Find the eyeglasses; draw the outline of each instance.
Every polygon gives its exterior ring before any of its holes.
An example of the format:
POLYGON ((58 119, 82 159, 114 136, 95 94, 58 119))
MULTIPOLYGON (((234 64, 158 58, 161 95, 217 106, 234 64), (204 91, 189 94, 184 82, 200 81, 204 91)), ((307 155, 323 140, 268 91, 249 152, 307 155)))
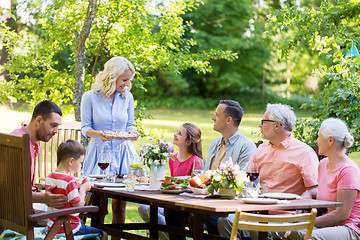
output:
POLYGON ((261 121, 261 125, 264 125, 264 122, 278 122, 274 120, 264 119, 262 119, 261 121))

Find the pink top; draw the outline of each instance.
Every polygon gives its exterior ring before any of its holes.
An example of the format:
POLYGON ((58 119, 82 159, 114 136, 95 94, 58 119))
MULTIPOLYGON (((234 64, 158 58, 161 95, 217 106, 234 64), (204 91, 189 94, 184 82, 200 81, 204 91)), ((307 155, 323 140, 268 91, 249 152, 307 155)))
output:
MULTIPOLYGON (((359 168, 355 162, 350 159, 334 169, 327 169, 328 161, 328 157, 320 161, 319 168, 319 183, 318 188, 317 199, 322 200, 333 201, 337 201, 337 189, 356 189, 358 193, 351 212, 349 218, 343 222, 337 225, 344 225, 354 230, 360 235, 360 229, 356 226, 360 221, 360 193, 359 195, 360 188, 360 172, 359 168)), ((336 208, 329 208, 328 211, 332 211, 336 208)))
POLYGON ((193 167, 194 161, 195 160, 201 163, 201 159, 196 155, 194 155, 186 160, 182 162, 179 162, 177 158, 178 153, 177 153, 173 155, 174 159, 175 160, 173 160, 169 158, 169 164, 171 177, 186 176, 187 176, 191 175, 193 167))
MULTIPOLYGON (((51 172, 46 179, 46 189, 51 186, 57 186, 51 193, 58 194, 62 194, 68 196, 68 202, 63 206, 58 209, 64 209, 72 207, 74 203, 78 202, 81 200, 79 195, 78 186, 77 182, 76 182, 74 177, 68 175, 63 173, 51 172)), ((80 229, 81 223, 79 217, 79 213, 74 213, 76 214, 67 215, 70 221, 73 232, 74 234, 80 229)), ((49 230, 54 223, 56 218, 56 217, 49 219, 47 225, 49 230)), ((62 225, 57 234, 65 233, 62 225)), ((56 208, 48 207, 48 211, 52 211, 56 210, 56 208)))
POLYGON ((29 142, 30 146, 31 167, 31 175, 32 191, 34 192, 38 191, 38 188, 35 186, 34 185, 35 172, 36 164, 36 157, 38 156, 39 152, 39 147, 37 142, 36 141, 34 145, 32 142, 32 140, 29 132, 27 128, 23 126, 23 127, 20 128, 15 130, 9 134, 16 136, 21 136, 25 134, 28 134, 30 138, 29 142))
POLYGON ((294 138, 292 134, 277 146, 275 146, 270 143, 265 143, 260 145, 250 160, 257 165, 259 173, 261 188, 263 193, 271 192, 290 193, 301 195, 308 187, 312 187, 317 185, 318 174, 317 170, 319 162, 316 154, 310 146, 294 138))

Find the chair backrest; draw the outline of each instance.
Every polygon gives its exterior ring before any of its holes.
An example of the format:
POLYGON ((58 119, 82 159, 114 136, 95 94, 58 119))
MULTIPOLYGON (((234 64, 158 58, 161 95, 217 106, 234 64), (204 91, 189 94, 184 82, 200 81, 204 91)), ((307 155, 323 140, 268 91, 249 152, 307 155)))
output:
MULTIPOLYGON (((81 138, 81 122, 75 121, 63 121, 59 127, 59 131, 55 136, 51 138, 49 142, 44 142, 40 141, 39 144, 40 151, 38 156, 36 160, 35 182, 40 182, 38 181, 45 178, 56 169, 56 155, 57 147, 64 141, 68 139, 72 139, 76 140, 80 142, 81 138)), ((23 121, 21 125, 26 126, 28 121, 23 121)))
POLYGON ((258 149, 259 145, 260 145, 264 142, 261 140, 259 140, 259 141, 255 143, 255 144, 258 149))
POLYGON ((26 134, 21 137, 0 133, 0 187, 1 191, 0 198, 0 226, 4 228, 8 228, 25 235, 33 236, 33 223, 26 218, 33 212, 32 206, 31 177, 31 165, 29 143, 29 136, 26 134))
POLYGON ((299 214, 293 215, 267 215, 247 213, 239 211, 236 211, 235 217, 230 239, 237 239, 237 233, 238 229, 242 229, 251 231, 270 232, 279 232, 294 231, 303 229, 307 229, 305 239, 310 239, 312 232, 317 212, 316 208, 312 208, 310 213, 299 214))

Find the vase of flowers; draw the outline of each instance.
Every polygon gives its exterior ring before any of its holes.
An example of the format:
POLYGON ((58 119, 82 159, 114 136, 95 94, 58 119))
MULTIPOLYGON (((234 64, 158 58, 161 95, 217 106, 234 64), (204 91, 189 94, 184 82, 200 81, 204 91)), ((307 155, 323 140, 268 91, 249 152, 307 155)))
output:
POLYGON ((142 147, 140 152, 140 156, 143 162, 150 170, 150 176, 149 183, 150 189, 159 189, 161 184, 162 183, 157 180, 161 180, 165 179, 166 172, 165 165, 167 163, 167 159, 171 156, 171 154, 174 150, 171 143, 167 142, 160 138, 159 137, 154 144, 150 143, 146 144, 142 147))
POLYGON ((221 198, 226 199, 234 199, 238 197, 239 193, 233 188, 219 188, 219 194, 221 198))
POLYGON ((214 170, 209 170, 210 179, 211 183, 208 187, 208 191, 212 194, 217 191, 219 191, 219 195, 223 198, 231 199, 235 198, 242 193, 242 189, 249 180, 245 171, 241 171, 239 164, 233 163, 231 157, 230 157, 228 161, 220 165, 218 169, 214 170))
POLYGON ((165 179, 166 174, 166 170, 165 165, 157 165, 153 163, 151 163, 150 168, 149 189, 160 189, 161 183, 161 182, 157 180, 161 180, 165 179))

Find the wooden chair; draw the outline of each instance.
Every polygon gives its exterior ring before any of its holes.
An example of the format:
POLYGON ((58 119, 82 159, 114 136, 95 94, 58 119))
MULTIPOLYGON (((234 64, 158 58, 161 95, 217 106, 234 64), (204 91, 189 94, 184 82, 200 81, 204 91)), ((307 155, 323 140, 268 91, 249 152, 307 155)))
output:
MULTIPOLYGON (((38 183, 45 180, 48 175, 56 169, 56 155, 57 147, 64 141, 68 139, 72 139, 76 140, 80 142, 81 138, 81 122, 75 121, 63 121, 61 126, 59 126, 59 130, 57 134, 51 138, 50 142, 44 142, 40 141, 39 144, 40 151, 36 161, 35 182, 38 183)), ((23 121, 21 126, 26 126, 29 121, 23 121)), ((37 185, 40 189, 42 187, 37 185)))
POLYGON ((236 211, 235 217, 230 239, 235 240, 237 239, 237 233, 238 229, 242 229, 251 231, 266 232, 282 232, 299 230, 303 229, 307 229, 305 239, 310 239, 311 237, 317 211, 314 207, 310 213, 299 214, 295 215, 267 215, 248 213, 236 211), (275 222, 280 224, 272 224, 275 222))
POLYGON ((10 229, 26 236, 28 240, 34 240, 34 227, 39 220, 57 217, 57 219, 48 233, 46 239, 53 239, 61 226, 63 225, 65 230, 67 239, 74 239, 72 234, 70 222, 66 215, 75 213, 90 212, 95 212, 99 210, 96 206, 77 207, 48 212, 34 213, 32 206, 32 194, 30 162, 29 136, 26 134, 21 137, 0 133, 0 187, 1 191, 0 198, 0 228, 10 229))
POLYGON ((259 145, 260 145, 264 142, 261 140, 259 140, 259 141, 255 143, 255 144, 258 149, 259 145))

